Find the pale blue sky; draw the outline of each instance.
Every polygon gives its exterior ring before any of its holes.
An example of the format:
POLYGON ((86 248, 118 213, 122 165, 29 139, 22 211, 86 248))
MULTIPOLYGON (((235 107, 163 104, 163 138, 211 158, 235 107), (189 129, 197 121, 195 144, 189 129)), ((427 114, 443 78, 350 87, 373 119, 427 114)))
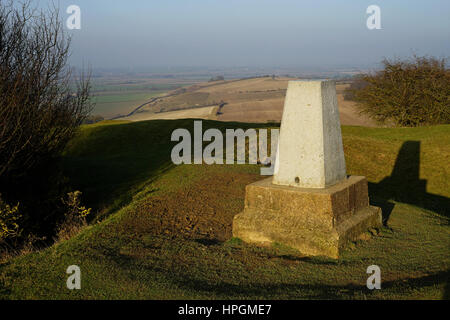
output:
MULTIPOLYGON (((422 55, 428 54, 440 57, 450 56, 450 1, 443 0, 238 0, 61 0, 56 2, 60 6, 64 20, 69 15, 64 11, 71 3, 81 7, 82 30, 69 31, 73 36, 73 47, 72 64, 79 65, 84 62, 95 67, 207 66, 253 66, 272 67, 276 66, 317 67, 357 67, 372 66, 384 57, 401 57, 415 53, 422 55), (366 26, 366 8, 374 3, 381 8, 381 30, 368 30, 366 26)), ((41 5, 45 5, 46 0, 40 0, 41 5)))

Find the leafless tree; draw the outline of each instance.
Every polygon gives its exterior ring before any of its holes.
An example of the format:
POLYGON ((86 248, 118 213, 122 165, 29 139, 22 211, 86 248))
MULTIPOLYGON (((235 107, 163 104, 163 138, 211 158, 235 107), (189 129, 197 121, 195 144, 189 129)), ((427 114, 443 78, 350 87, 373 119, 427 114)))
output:
POLYGON ((21 175, 48 158, 58 155, 92 109, 89 98, 90 92, 90 74, 82 73, 75 78, 73 71, 67 64, 70 51, 70 37, 65 33, 56 6, 43 10, 32 8, 29 1, 21 4, 0 0, 0 179, 7 175, 21 175))

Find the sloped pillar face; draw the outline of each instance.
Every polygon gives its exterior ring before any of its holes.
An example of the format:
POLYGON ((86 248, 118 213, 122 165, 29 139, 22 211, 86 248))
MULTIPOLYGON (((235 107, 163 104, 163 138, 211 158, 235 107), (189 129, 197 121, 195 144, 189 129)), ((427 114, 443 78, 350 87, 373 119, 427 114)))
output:
POLYGON ((299 80, 289 82, 284 108, 280 131, 279 145, 276 169, 273 184, 305 188, 324 188, 343 181, 346 177, 346 170, 336 93, 334 80, 299 80))

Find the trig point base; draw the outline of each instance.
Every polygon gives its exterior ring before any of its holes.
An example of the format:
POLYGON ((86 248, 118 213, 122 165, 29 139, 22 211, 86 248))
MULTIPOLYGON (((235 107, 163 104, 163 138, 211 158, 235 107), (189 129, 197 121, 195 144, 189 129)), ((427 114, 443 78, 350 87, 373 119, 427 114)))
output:
POLYGON ((369 205, 367 180, 363 177, 352 176, 339 183, 327 188, 302 188, 272 184, 272 177, 246 186, 245 208, 243 212, 235 216, 233 223, 233 236, 241 239, 246 242, 263 245, 278 242, 298 250, 303 254, 311 256, 320 255, 338 259, 340 251, 348 241, 355 241, 360 234, 373 227, 381 226, 381 209, 369 205))

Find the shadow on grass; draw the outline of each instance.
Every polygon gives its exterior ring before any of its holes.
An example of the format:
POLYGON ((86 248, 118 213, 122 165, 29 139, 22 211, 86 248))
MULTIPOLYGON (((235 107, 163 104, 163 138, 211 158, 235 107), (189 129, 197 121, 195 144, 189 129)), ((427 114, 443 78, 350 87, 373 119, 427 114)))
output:
POLYGON ((211 239, 203 238, 199 238, 194 240, 196 242, 206 246, 217 246, 223 244, 223 241, 219 241, 218 239, 211 239))
MULTIPOLYGON (((182 128, 187 129, 194 139, 194 119, 183 119, 179 120, 156 120, 110 125, 86 127, 69 145, 65 153, 63 161, 65 174, 70 180, 74 188, 83 192, 83 201, 95 211, 102 211, 99 216, 105 216, 130 203, 134 195, 141 190, 143 186, 153 181, 175 166, 171 159, 171 151, 178 141, 172 141, 172 133, 177 129, 182 128)), ((202 120, 203 131, 214 127, 224 132, 229 128, 241 128, 245 130, 249 128, 261 128, 270 127, 270 124, 259 124, 211 121, 202 120)))
POLYGON ((383 223, 387 226, 390 215, 395 205, 392 201, 397 201, 417 206, 437 213, 442 216, 449 218, 450 199, 446 197, 429 193, 426 192, 427 180, 420 179, 419 175, 420 171, 420 141, 405 141, 402 146, 397 157, 394 167, 390 176, 386 177, 378 183, 369 183, 369 191, 371 195, 371 204, 382 208, 383 216, 383 223))
POLYGON ((445 287, 443 299, 448 300, 450 300, 450 276, 447 272, 447 276, 446 285, 445 287))
MULTIPOLYGON (((215 293, 220 296, 232 297, 259 297, 264 296, 265 298, 284 299, 284 297, 310 299, 334 299, 368 298, 379 290, 370 290, 364 285, 349 284, 347 285, 309 284, 293 283, 261 284, 232 284, 223 282, 215 283, 209 283, 203 280, 189 279, 188 277, 178 284, 187 289, 197 291, 202 291, 208 293, 215 293)), ((410 278, 381 282, 381 291, 392 290, 391 294, 405 294, 410 288, 412 292, 422 288, 438 285, 445 283, 445 288, 443 294, 442 299, 449 299, 449 286, 450 270, 446 270, 435 274, 416 278, 410 278)))
POLYGON ((7 295, 11 294, 11 289, 6 287, 3 283, 3 281, 0 281, 0 296, 9 296, 7 295))

